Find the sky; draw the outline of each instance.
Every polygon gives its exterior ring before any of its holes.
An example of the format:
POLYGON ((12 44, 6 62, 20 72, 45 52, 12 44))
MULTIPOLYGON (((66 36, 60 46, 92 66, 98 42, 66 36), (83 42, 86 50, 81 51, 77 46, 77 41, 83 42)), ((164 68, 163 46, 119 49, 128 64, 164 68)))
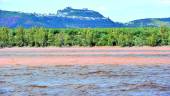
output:
POLYGON ((43 14, 56 13, 57 13, 57 10, 62 9, 66 7, 70 7, 78 9, 83 8, 87 8, 91 10, 94 10, 99 12, 106 17, 108 17, 114 21, 121 22, 126 22, 131 21, 137 19, 149 18, 153 18, 170 17, 170 0, 0 0, 0 8, 1 10, 16 11, 31 13, 35 13, 34 12, 43 14))

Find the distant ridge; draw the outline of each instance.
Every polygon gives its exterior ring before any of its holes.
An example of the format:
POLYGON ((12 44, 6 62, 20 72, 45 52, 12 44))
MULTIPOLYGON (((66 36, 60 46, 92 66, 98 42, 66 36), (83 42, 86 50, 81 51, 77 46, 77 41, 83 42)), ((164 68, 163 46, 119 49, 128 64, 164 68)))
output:
POLYGON ((29 13, 17 12, 0 10, 0 24, 1 28, 3 26, 11 28, 15 28, 19 26, 22 26, 26 28, 35 27, 57 28, 103 28, 122 27, 158 27, 163 25, 164 26, 170 26, 170 18, 151 18, 134 20, 127 23, 125 23, 115 22, 110 19, 105 17, 101 14, 100 13, 86 8, 82 9, 74 9, 70 7, 66 7, 66 8, 57 11, 56 14, 49 14, 47 15, 43 14, 29 13))
POLYGON ((131 21, 125 24, 125 26, 130 27, 155 27, 166 26, 170 26, 170 18, 148 18, 144 19, 140 19, 131 21))
POLYGON ((18 26, 22 26, 28 28, 36 26, 39 27, 56 28, 101 28, 120 27, 124 26, 123 25, 123 24, 115 22, 114 22, 108 18, 105 17, 99 13, 95 11, 86 9, 74 9, 70 7, 68 7, 62 10, 58 10, 56 14, 43 15, 41 14, 35 14, 16 12, 6 11, 0 10, 0 26, 4 26, 12 28, 14 28, 18 26))

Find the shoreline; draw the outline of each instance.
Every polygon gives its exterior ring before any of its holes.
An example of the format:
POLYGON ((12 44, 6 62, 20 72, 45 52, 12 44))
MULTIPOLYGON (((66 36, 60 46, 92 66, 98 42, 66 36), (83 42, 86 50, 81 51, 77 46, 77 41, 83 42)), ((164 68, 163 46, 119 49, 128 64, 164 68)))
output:
POLYGON ((136 46, 128 47, 114 46, 100 46, 88 47, 88 46, 86 47, 82 46, 84 47, 78 46, 64 47, 58 47, 51 46, 47 47, 8 47, 0 48, 0 50, 5 49, 106 49, 104 48, 111 49, 154 49, 158 50, 156 49, 160 50, 158 49, 165 50, 167 49, 170 50, 170 46, 136 46))
POLYGON ((6 48, 0 49, 0 66, 13 65, 21 65, 32 66, 53 65, 87 65, 100 64, 104 64, 119 65, 124 64, 147 65, 168 64, 170 64, 170 46, 154 47, 142 46, 144 47, 112 47, 107 46, 103 47, 62 47, 64 48, 56 47, 46 47, 42 48, 28 47, 20 47, 6 48))

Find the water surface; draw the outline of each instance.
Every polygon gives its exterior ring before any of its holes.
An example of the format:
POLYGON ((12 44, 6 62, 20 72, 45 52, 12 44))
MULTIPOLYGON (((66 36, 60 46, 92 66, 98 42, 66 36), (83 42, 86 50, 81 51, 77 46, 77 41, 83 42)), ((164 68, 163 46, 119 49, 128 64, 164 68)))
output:
POLYGON ((93 65, 86 65, 82 66, 78 65, 66 65, 44 66, 39 66, 35 67, 27 66, 8 66, 0 67, 0 96, 170 96, 170 82, 169 84, 170 76, 170 65, 166 64, 162 65, 131 65, 133 64, 125 65, 103 65, 95 64, 93 65))

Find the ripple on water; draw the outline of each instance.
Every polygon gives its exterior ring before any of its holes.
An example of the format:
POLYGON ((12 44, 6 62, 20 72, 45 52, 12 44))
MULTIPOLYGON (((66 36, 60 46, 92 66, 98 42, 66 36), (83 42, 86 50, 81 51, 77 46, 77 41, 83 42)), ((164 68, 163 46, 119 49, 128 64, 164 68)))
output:
POLYGON ((44 95, 73 96, 111 96, 109 95, 116 96, 153 96, 169 96, 170 92, 170 82, 169 84, 170 76, 170 70, 167 69, 170 68, 170 65, 148 65, 150 66, 144 65, 145 66, 139 65, 91 65, 81 66, 75 65, 76 66, 67 65, 69 66, 60 65, 55 66, 49 66, 31 67, 25 66, 15 67, 10 67, 0 68, 0 87, 1 85, 0 91, 0 95, 5 95, 7 96, 13 94, 19 94, 40 95, 44 95))

